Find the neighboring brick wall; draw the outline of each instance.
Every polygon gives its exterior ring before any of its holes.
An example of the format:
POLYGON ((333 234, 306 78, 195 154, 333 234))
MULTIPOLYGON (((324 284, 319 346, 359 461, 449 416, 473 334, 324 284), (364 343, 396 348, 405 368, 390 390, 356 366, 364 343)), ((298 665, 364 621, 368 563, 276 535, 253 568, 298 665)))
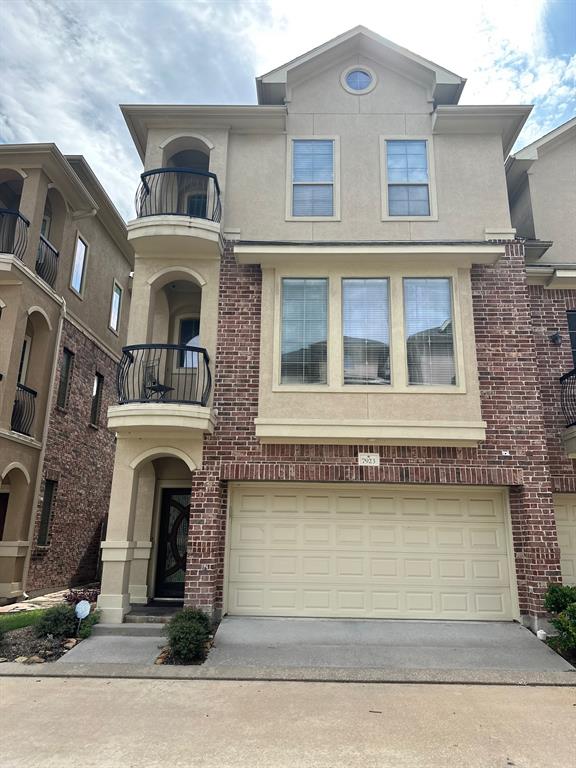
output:
POLYGON ((102 522, 107 513, 114 460, 115 437, 106 427, 107 408, 116 401, 115 381, 116 363, 113 359, 72 324, 65 320, 59 352, 58 367, 54 391, 43 471, 43 478, 32 541, 33 549, 27 583, 27 591, 86 583, 96 579, 102 522), (36 547, 45 479, 56 480, 58 484, 50 525, 48 547, 36 547), (67 347, 75 355, 67 406, 65 412, 55 404, 60 377, 63 347, 67 347), (96 371, 104 376, 99 429, 89 425, 94 377, 96 371))
POLYGON ((555 492, 576 492, 576 463, 567 457, 563 449, 561 440, 565 425, 561 407, 559 378, 574 368, 567 318, 567 310, 576 310, 576 290, 547 290, 540 286, 529 286, 533 328, 543 408, 550 470, 552 477, 552 485, 555 492), (557 330, 561 333, 563 340, 560 346, 553 345, 548 337, 557 330))
POLYGON ((539 375, 532 331, 522 244, 509 244, 506 256, 493 266, 472 268, 472 286, 483 417, 488 423, 486 440, 479 448, 383 447, 364 446, 261 445, 255 436, 254 421, 258 406, 261 282, 259 267, 237 265, 231 246, 226 249, 222 261, 219 302, 218 339, 215 365, 214 406, 219 415, 215 433, 205 439, 203 470, 194 475, 185 603, 221 610, 226 510, 226 480, 345 481, 349 482, 440 483, 511 486, 510 499, 521 613, 542 614, 541 597, 548 581, 559 580, 560 574, 542 408, 539 391, 539 375), (359 468, 355 459, 359 450, 377 450, 383 459, 380 468, 359 468), (502 457, 502 449, 512 452, 510 457, 502 457))

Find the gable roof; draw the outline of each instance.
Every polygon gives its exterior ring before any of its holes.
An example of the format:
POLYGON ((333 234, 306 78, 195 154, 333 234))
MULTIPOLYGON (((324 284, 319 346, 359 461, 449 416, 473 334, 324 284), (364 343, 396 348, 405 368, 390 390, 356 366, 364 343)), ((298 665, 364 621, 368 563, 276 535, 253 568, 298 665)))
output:
POLYGON ((568 133, 573 132, 576 134, 576 116, 564 123, 515 153, 512 157, 519 160, 534 160, 538 159, 538 150, 552 144, 558 140, 563 141, 568 138, 568 133))
POLYGON ((457 104, 466 80, 458 75, 398 45, 363 26, 359 25, 267 73, 255 78, 259 104, 284 104, 288 77, 297 70, 313 69, 317 65, 320 57, 327 61, 339 59, 349 54, 361 53, 410 76, 414 79, 429 82, 432 86, 434 98, 437 104, 457 104))

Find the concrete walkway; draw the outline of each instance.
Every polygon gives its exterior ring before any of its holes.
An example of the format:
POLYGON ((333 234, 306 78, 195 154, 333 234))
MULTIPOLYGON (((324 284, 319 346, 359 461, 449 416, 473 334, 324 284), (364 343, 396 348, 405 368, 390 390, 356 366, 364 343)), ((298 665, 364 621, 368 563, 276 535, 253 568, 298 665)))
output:
POLYGON ((414 670, 523 670, 535 672, 551 672, 574 671, 573 667, 522 626, 511 622, 461 622, 258 618, 224 617, 216 634, 214 646, 205 664, 208 668, 245 667, 370 669, 387 668, 414 670))

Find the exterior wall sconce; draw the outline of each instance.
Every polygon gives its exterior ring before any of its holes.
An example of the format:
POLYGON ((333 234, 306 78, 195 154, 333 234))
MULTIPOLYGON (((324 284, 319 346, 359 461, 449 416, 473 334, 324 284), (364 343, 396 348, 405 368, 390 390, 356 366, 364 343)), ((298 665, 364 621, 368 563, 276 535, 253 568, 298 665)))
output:
POLYGON ((554 331, 549 337, 551 343, 556 346, 560 346, 561 345, 563 341, 563 337, 562 336, 558 330, 554 331))

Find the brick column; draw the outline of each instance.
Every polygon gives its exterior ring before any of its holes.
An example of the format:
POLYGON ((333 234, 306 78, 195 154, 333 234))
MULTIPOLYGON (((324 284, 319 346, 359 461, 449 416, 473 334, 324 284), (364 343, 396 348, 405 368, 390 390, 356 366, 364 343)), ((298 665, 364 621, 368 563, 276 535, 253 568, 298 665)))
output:
POLYGON ((501 450, 510 450, 511 460, 521 468, 522 484, 511 489, 510 496, 511 518, 521 616, 534 627, 543 614, 542 597, 548 583, 560 581, 560 556, 556 533, 551 478, 546 439, 546 426, 542 404, 522 244, 514 243, 507 246, 505 257, 492 267, 473 268, 472 278, 476 340, 483 414, 488 424, 485 448, 494 452, 493 462, 507 462, 501 450))
POLYGON ((192 481, 190 519, 187 553, 187 569, 185 587, 185 605, 201 608, 215 618, 220 618, 222 607, 222 587, 225 541, 226 509, 226 491, 217 474, 209 471, 199 471, 194 473, 192 481))

